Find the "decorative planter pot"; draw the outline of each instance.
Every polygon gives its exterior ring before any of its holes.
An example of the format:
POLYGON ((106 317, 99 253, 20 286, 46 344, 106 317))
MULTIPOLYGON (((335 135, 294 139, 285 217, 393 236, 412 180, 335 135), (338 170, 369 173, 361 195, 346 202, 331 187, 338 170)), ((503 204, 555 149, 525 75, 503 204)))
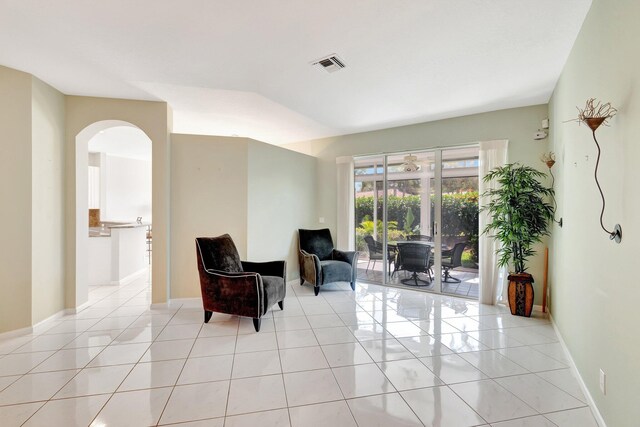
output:
POLYGON ((508 291, 508 297, 511 314, 514 315, 530 317, 532 311, 534 299, 534 292, 532 284, 534 281, 533 276, 527 273, 520 273, 516 274, 510 274, 508 277, 509 282, 508 291))

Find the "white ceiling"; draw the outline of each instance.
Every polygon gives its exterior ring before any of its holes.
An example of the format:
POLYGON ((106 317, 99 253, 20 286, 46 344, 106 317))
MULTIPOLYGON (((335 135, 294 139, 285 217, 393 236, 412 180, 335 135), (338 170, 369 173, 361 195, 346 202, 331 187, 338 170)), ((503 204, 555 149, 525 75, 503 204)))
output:
POLYGON ((116 126, 101 131, 89 140, 88 147, 88 152, 92 153, 99 152, 105 153, 114 156, 151 161, 152 157, 152 143, 148 136, 139 128, 131 126, 116 126))
POLYGON ((328 136, 371 130, 481 112, 547 102, 592 0, 325 0, 319 1, 283 0, 154 0, 66 1, 0 0, 0 65, 27 71, 67 94, 167 101, 174 110, 174 132, 245 136, 277 144, 328 136), (311 61, 336 52, 348 66, 332 75, 310 65, 311 61))

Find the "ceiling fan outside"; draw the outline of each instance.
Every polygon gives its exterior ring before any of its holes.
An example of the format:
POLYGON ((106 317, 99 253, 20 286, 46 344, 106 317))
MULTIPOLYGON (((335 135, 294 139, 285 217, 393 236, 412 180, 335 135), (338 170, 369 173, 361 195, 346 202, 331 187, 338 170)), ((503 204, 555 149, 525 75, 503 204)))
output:
POLYGON ((411 154, 404 156, 404 161, 402 165, 402 168, 404 172, 416 172, 420 169, 420 165, 417 156, 411 154))

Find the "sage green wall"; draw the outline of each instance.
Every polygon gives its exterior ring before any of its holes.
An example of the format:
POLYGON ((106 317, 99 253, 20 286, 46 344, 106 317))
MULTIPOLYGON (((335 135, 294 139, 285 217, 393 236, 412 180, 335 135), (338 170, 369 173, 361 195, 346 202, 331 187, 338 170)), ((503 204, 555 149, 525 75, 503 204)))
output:
POLYGON ((640 179, 640 60, 638 45, 640 38, 640 3, 636 0, 594 0, 592 5, 554 92, 550 105, 553 134, 551 149, 557 153, 558 192, 559 211, 564 218, 565 226, 554 233, 551 263, 551 306, 554 319, 588 388, 608 426, 637 426, 640 418, 640 369, 637 364, 640 351, 638 336, 640 289, 637 278, 637 256, 640 251, 640 198, 638 194, 640 179), (604 220, 605 226, 611 228, 617 223, 622 224, 623 238, 621 244, 612 243, 599 226, 601 201, 593 176, 597 151, 588 127, 563 122, 576 117, 576 106, 582 106, 590 96, 611 103, 620 110, 608 127, 603 127, 596 132, 602 149, 599 177, 608 202, 604 220), (607 374, 607 395, 603 395, 599 389, 599 368, 607 374))
POLYGON ((64 221, 64 192, 65 106, 64 95, 33 76, 32 81, 32 240, 32 323, 35 324, 64 309, 64 252, 64 221))
POLYGON ((297 228, 309 228, 315 215, 315 158, 261 142, 245 138, 171 134, 171 298, 201 297, 196 261, 195 238, 201 236, 211 237, 227 233, 233 238, 241 259, 254 261, 287 260, 287 278, 291 280, 299 277, 297 254, 297 228))
POLYGON ((287 260, 287 280, 299 279, 298 250, 298 228, 311 228, 316 216, 316 159, 310 156, 256 141, 249 141, 248 160, 247 259, 254 261, 287 260))
POLYGON ((0 212, 0 222, 2 241, 0 248, 0 332, 31 326, 31 147, 31 75, 0 66, 0 198, 2 205, 0 212))
MULTIPOLYGON (((314 227, 329 226, 335 237, 337 208, 336 201, 336 157, 443 147, 470 143, 483 140, 509 139, 509 161, 524 163, 546 172, 546 167, 540 160, 541 154, 547 150, 548 140, 534 141, 533 134, 540 128, 542 119, 547 118, 548 111, 547 104, 528 107, 504 110, 376 131, 353 134, 285 145, 284 147, 318 157, 316 190, 317 196, 317 212, 314 227), (324 225, 317 222, 318 217, 324 217, 326 221, 324 225)), ((538 245, 539 254, 530 260, 530 272, 535 276, 535 304, 542 304, 542 282, 544 261, 542 254, 544 246, 538 245)))

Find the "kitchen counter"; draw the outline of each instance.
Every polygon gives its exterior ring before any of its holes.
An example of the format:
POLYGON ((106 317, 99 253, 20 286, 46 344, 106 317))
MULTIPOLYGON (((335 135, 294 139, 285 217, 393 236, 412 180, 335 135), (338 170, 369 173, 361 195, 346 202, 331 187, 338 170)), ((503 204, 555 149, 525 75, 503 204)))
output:
POLYGON ((135 228, 143 227, 148 228, 152 223, 139 223, 135 222, 131 223, 125 222, 103 222, 103 227, 89 227, 89 237, 107 237, 111 236, 111 229, 135 228))
POLYGON ((146 271, 148 266, 146 259, 147 244, 146 242, 147 228, 151 225, 146 223, 111 223, 105 222, 103 227, 94 227, 89 230, 89 237, 102 237, 99 239, 89 238, 89 285, 120 284, 126 284, 138 277, 146 271))

